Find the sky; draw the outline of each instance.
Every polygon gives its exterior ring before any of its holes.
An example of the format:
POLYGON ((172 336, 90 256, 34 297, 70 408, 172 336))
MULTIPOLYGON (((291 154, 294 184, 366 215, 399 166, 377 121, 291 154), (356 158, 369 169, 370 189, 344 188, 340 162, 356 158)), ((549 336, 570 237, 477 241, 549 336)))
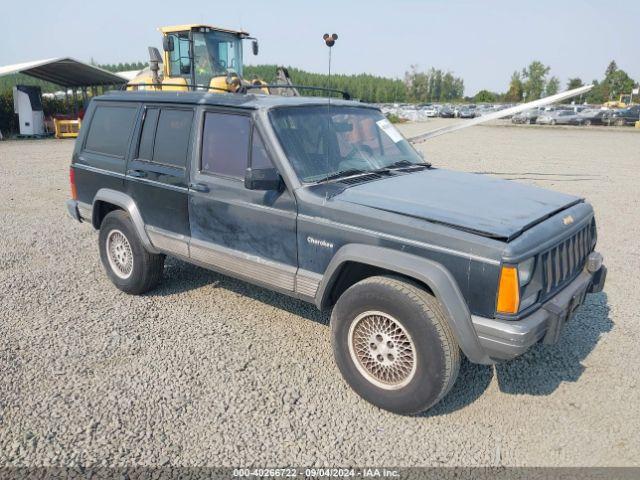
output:
POLYGON ((233 2, 217 0, 157 1, 69 1, 31 0, 27 2, 9 2, 1 9, 0 26, 4 41, 0 53, 0 66, 45 58, 68 56, 84 61, 94 60, 99 63, 148 61, 147 46, 162 47, 158 26, 188 23, 204 23, 233 28, 243 28, 260 39, 260 56, 252 57, 249 44, 245 46, 245 64, 269 63, 293 66, 316 72, 326 72, 328 51, 322 39, 324 32, 340 35, 333 50, 332 72, 340 73, 364 73, 401 78, 413 63, 422 69, 433 67, 451 71, 465 80, 465 95, 474 95, 479 89, 506 92, 511 74, 535 60, 544 62, 565 86, 568 77, 578 76, 585 81, 601 79, 608 63, 613 59, 636 80, 640 81, 640 0, 634 0, 535 0, 442 1, 428 0, 341 0, 306 1, 302 0, 245 0, 233 2))

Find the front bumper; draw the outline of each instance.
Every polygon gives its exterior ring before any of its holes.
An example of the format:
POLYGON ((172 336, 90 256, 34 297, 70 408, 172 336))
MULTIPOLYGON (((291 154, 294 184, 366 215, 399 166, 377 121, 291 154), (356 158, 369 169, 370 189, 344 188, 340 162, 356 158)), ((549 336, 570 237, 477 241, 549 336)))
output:
POLYGON ((530 315, 515 321, 491 319, 472 315, 472 321, 478 336, 480 343, 490 358, 496 361, 512 359, 524 353, 532 346, 540 341, 546 344, 553 344, 557 342, 564 325, 573 315, 577 308, 582 304, 587 293, 597 293, 602 291, 606 279, 607 269, 603 264, 597 270, 590 272, 586 268, 568 285, 550 300, 530 315))

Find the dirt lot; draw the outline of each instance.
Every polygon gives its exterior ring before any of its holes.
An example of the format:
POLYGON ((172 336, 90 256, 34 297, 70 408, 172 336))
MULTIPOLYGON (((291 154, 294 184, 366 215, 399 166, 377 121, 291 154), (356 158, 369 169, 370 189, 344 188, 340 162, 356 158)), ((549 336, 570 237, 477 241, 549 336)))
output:
MULTIPOLYGON (((332 360, 327 316, 300 302, 173 260, 168 261, 161 289, 137 298, 120 293, 108 281, 99 262, 95 232, 67 218, 63 203, 68 196, 68 167, 73 141, 13 141, 0 143, 0 394, 0 465, 136 464, 141 465, 397 465, 638 465, 640 456, 640 330, 637 313, 640 309, 640 199, 637 174, 640 163, 640 132, 617 129, 542 128, 481 126, 438 138, 420 146, 428 160, 441 167, 486 173, 588 197, 595 206, 599 228, 599 245, 610 271, 605 293, 591 296, 555 347, 538 347, 513 362, 495 367, 464 365, 456 386, 443 402, 425 416, 403 417, 384 412, 362 401, 343 382, 332 360)), ((430 128, 430 124, 406 124, 401 129, 412 134, 430 128)))

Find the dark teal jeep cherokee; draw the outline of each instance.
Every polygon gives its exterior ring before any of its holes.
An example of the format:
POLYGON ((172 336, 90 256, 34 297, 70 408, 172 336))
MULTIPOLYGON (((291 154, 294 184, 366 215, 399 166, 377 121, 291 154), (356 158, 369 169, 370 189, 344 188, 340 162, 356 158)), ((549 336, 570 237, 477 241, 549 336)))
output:
POLYGON ((99 230, 99 251, 106 273, 118 289, 136 295, 154 288, 161 279, 166 254, 330 309, 334 357, 346 381, 365 399, 393 412, 412 413, 427 409, 440 400, 455 383, 462 354, 472 362, 487 364, 516 357, 538 342, 553 343, 586 294, 602 290, 607 271, 595 249, 596 228, 592 206, 580 198, 496 178, 435 168, 428 164, 375 107, 353 102, 311 98, 189 92, 115 92, 92 100, 75 147, 70 173, 73 199, 66 202, 70 216, 99 230))

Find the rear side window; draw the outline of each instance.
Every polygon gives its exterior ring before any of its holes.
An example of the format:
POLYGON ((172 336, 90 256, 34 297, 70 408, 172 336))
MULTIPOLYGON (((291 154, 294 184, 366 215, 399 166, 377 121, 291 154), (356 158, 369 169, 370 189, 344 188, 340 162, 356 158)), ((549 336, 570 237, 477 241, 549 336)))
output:
POLYGON ((129 137, 134 125, 137 109, 137 107, 105 106, 98 106, 94 113, 85 145, 85 149, 95 152, 124 158, 128 145, 129 137))
POLYGON ((193 118, 193 110, 188 110, 148 108, 146 112, 138 152, 138 158, 157 163, 183 168, 186 164, 188 148, 193 118))
POLYGON ((206 173, 236 178, 243 178, 248 163, 249 145, 251 122, 249 117, 241 115, 207 112, 205 118, 202 149, 201 170, 206 173))

